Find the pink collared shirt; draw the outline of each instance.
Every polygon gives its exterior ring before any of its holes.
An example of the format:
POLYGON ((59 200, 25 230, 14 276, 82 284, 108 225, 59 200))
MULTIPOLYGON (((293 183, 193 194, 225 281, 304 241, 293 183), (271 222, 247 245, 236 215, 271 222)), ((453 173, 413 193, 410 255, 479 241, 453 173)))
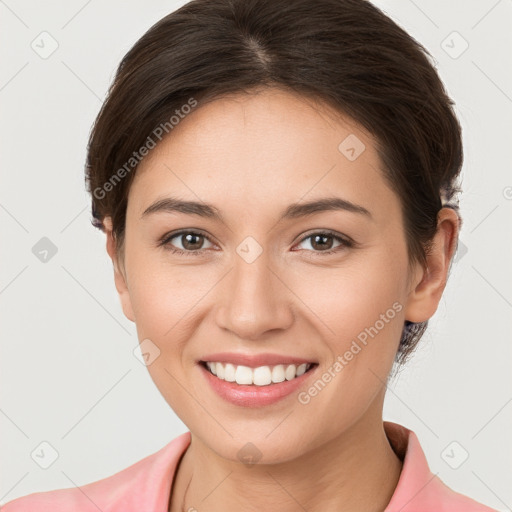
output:
MULTIPOLYGON (((178 461, 190 444, 191 436, 190 432, 185 432, 156 452, 113 475, 79 487, 34 493, 12 500, 0 508, 3 512, 168 512, 170 491, 178 461)), ((492 509, 450 489, 435 475, 430 471, 425 455, 414 432, 396 423, 385 421, 384 426, 386 434, 395 451, 403 461, 403 465, 398 484, 392 497, 384 512, 497 512, 492 509)))

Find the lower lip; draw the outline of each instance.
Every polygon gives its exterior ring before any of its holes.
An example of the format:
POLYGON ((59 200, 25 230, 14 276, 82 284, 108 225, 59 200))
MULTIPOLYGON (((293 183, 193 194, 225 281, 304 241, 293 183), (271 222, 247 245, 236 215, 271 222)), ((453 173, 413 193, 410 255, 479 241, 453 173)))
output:
POLYGON ((262 386, 252 385, 241 385, 220 379, 212 374, 203 364, 199 364, 200 369, 213 390, 221 397, 232 404, 245 407, 258 407, 273 404, 281 400, 295 392, 311 375, 316 370, 317 365, 312 368, 304 374, 289 381, 262 386))

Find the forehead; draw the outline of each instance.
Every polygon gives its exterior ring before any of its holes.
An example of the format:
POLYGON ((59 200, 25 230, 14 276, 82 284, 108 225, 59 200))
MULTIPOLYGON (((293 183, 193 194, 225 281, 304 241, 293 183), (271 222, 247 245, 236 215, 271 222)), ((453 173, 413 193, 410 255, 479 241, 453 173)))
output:
POLYGON ((247 207, 260 208, 295 202, 308 195, 308 199, 338 193, 351 201, 370 204, 378 198, 385 209, 398 201, 383 178, 374 138, 352 119, 311 98, 278 89, 268 88, 252 93, 235 94, 216 99, 203 105, 199 104, 191 113, 183 117, 168 135, 140 163, 128 199, 139 213, 153 200, 167 193, 228 206, 238 200, 247 207))

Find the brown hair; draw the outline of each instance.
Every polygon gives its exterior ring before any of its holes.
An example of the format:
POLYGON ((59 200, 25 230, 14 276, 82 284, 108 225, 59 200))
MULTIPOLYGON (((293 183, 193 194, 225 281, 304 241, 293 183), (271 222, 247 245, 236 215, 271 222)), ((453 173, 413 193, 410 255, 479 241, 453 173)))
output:
MULTIPOLYGON (((92 197, 93 224, 102 229, 104 216, 112 216, 113 232, 117 245, 122 246, 128 194, 140 156, 163 127, 167 133, 172 129, 171 115, 178 119, 185 106, 210 101, 223 95, 250 91, 256 87, 275 86, 318 98, 353 119, 375 136, 385 178, 400 197, 410 260, 426 265, 426 257, 437 228, 437 215, 442 206, 442 199, 458 212, 455 196, 459 189, 456 183, 462 164, 463 157, 460 125, 452 109, 452 103, 431 61, 429 52, 381 11, 367 0, 193 0, 159 21, 140 38, 122 60, 91 133, 88 147, 86 181, 92 197)), ((427 326, 427 322, 413 324, 406 321, 396 360, 401 365, 412 352, 427 326)))

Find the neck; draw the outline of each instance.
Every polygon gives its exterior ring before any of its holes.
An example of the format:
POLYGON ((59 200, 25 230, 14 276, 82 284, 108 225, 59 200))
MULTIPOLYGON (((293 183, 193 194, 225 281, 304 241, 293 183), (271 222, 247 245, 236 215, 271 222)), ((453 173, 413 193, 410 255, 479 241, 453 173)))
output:
POLYGON ((210 512, 278 510, 282 512, 295 512, 300 507, 311 512, 330 510, 382 512, 390 501, 399 480, 402 464, 390 445, 384 430, 381 412, 375 418, 365 417, 335 438, 313 450, 303 454, 293 460, 277 464, 257 464, 249 466, 221 458, 192 435, 192 442, 179 463, 171 495, 169 512, 178 512, 206 509, 210 512))

